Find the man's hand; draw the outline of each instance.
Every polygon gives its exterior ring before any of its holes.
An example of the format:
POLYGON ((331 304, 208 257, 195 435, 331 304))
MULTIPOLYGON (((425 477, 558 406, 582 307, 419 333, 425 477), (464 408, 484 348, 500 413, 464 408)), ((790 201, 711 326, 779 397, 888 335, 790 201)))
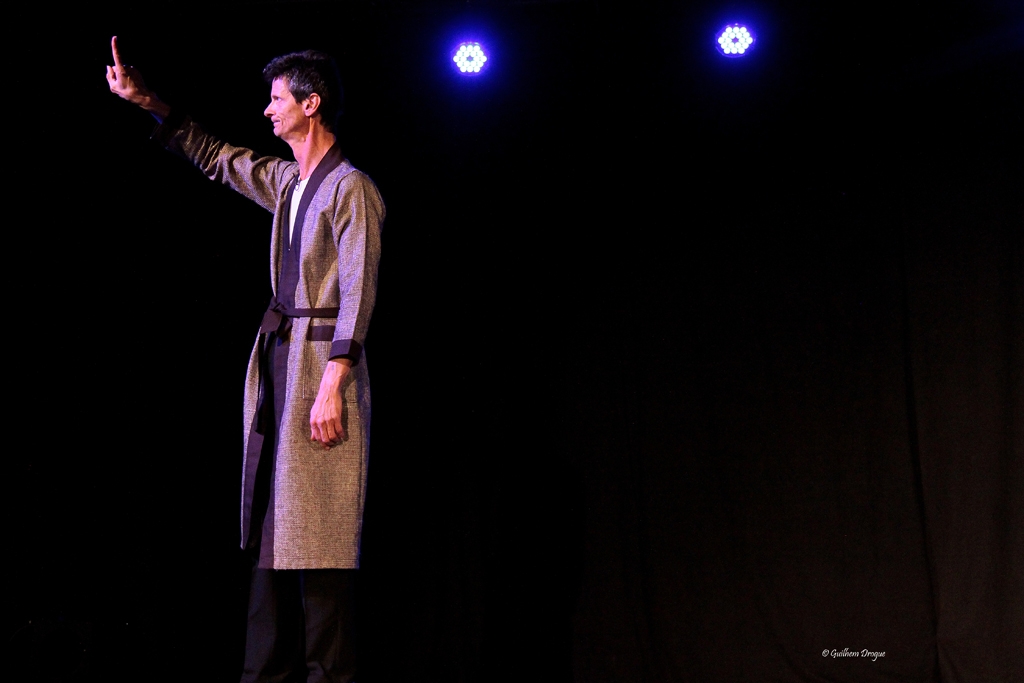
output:
POLYGON ((335 359, 328 362, 310 415, 311 439, 324 445, 325 448, 331 448, 345 438, 345 434, 341 419, 343 406, 341 387, 351 368, 351 361, 347 359, 335 359))
POLYGON ((114 67, 106 66, 106 76, 111 92, 126 100, 135 104, 148 111, 161 121, 170 114, 170 108, 146 87, 141 75, 134 67, 123 64, 118 48, 116 35, 111 39, 114 67))

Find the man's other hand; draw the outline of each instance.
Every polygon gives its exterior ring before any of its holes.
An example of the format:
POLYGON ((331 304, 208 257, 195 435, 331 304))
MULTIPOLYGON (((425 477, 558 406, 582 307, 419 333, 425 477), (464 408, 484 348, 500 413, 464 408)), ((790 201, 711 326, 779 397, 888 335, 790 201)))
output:
POLYGON ((342 423, 343 404, 341 386, 351 367, 351 361, 344 359, 336 359, 328 362, 321 383, 318 394, 310 413, 311 439, 324 445, 325 448, 331 448, 345 439, 345 432, 342 423))

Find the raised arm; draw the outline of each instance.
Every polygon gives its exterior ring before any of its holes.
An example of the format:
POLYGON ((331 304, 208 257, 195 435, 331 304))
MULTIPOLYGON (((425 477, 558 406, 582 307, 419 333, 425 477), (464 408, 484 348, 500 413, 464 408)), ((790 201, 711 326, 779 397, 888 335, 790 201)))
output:
POLYGON ((293 178, 296 171, 289 170, 296 165, 274 157, 259 155, 246 148, 232 146, 206 133, 186 115, 181 114, 170 118, 171 108, 146 86, 138 69, 124 64, 115 35, 111 41, 114 66, 106 66, 106 77, 111 92, 151 113, 160 124, 151 136, 158 143, 190 160, 209 178, 228 186, 256 202, 269 211, 274 212, 283 187, 293 178))
POLYGON ((106 77, 111 92, 151 113, 160 123, 170 114, 170 107, 160 99, 157 95, 147 88, 138 70, 131 66, 123 64, 117 43, 117 37, 113 36, 111 42, 114 65, 106 67, 106 77))

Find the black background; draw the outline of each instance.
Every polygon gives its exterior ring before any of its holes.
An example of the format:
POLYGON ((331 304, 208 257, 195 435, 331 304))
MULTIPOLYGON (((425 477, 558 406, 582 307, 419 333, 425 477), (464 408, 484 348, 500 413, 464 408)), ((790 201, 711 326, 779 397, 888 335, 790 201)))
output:
POLYGON ((111 95, 103 78, 111 34, 160 95, 233 143, 288 156, 261 113, 268 100, 261 67, 275 55, 312 46, 336 55, 346 83, 345 150, 377 182, 388 207, 378 303, 367 347, 374 391, 373 445, 361 569, 362 681, 1014 681, 1024 675, 1021 565, 1024 270, 1021 145, 1024 26, 1020 4, 1009 0, 877 7, 844 0, 829 3, 391 2, 121 3, 26 9, 6 79, 11 319, 7 345, 17 398, 10 419, 6 566, 5 639, 17 681, 236 680, 243 646, 247 571, 236 542, 241 388, 248 353, 267 299, 270 216, 147 141, 152 119, 111 95), (723 59, 713 48, 713 34, 730 21, 746 21, 758 31, 757 48, 745 59, 723 59), (448 64, 450 50, 465 37, 482 41, 492 57, 485 75, 466 80, 448 64), (833 657, 844 650, 885 652, 884 657, 833 657))

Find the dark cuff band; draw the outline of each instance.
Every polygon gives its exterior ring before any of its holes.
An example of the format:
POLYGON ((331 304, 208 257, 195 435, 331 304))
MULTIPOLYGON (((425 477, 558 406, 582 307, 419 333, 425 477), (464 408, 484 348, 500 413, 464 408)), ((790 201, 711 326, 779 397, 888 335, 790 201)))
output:
POLYGON ((330 359, 345 358, 352 361, 352 365, 356 365, 361 357, 362 353, 362 345, 353 340, 337 340, 332 343, 330 355, 330 359))
POLYGON ((165 147, 169 145, 171 139, 176 132, 180 129, 186 118, 186 114, 181 110, 172 108, 167 117, 165 117, 162 123, 158 123, 150 137, 153 140, 165 147))

